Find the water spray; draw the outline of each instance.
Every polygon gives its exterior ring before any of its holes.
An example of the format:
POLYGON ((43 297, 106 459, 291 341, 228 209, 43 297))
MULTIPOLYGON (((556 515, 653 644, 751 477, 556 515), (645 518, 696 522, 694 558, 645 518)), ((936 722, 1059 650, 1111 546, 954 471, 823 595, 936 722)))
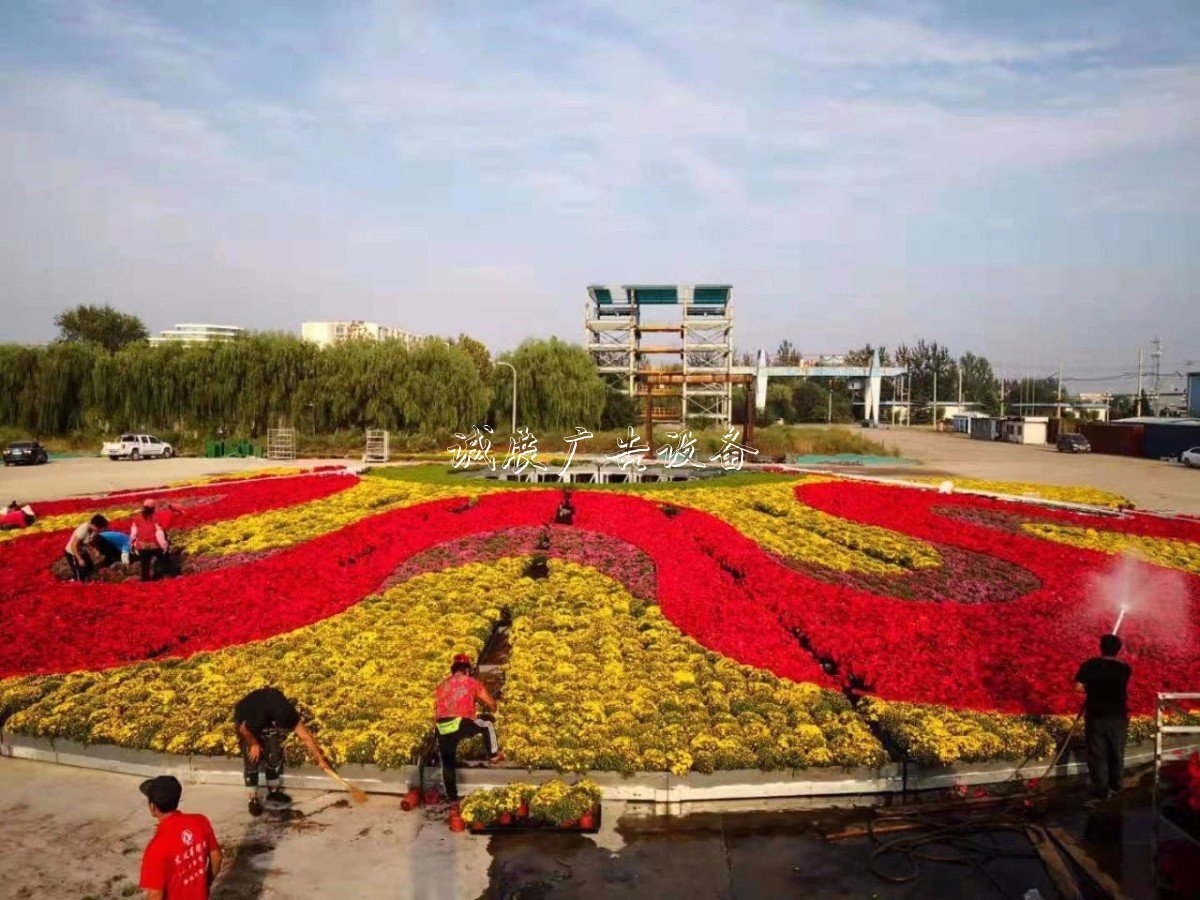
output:
POLYGON ((1111 633, 1116 636, 1122 623, 1127 613, 1128 608, 1125 604, 1119 607, 1119 614, 1111 633))

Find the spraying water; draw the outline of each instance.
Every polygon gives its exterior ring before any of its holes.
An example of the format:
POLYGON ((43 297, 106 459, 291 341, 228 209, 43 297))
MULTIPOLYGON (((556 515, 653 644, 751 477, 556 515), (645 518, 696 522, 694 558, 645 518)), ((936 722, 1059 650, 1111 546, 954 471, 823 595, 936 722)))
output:
POLYGON ((1189 644, 1194 626, 1189 614, 1189 580, 1180 572, 1144 563, 1131 553, 1118 556, 1107 570, 1091 577, 1088 593, 1094 598, 1094 615, 1106 623, 1116 620, 1111 632, 1116 634, 1128 618, 1140 639, 1178 647, 1189 644))

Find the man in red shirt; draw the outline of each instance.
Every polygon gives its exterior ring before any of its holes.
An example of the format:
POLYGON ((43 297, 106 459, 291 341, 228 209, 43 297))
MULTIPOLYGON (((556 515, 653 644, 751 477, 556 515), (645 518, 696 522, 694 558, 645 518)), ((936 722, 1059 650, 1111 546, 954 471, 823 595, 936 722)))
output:
POLYGON ((181 783, 172 776, 157 776, 142 783, 139 788, 148 800, 150 813, 158 822, 157 829, 143 855, 139 886, 146 891, 146 900, 207 900, 211 884, 221 868, 222 854, 209 820, 203 815, 178 812, 178 806, 182 791, 181 783))
POLYGON ((435 722, 444 783, 450 802, 457 803, 456 753, 459 742, 479 734, 484 735, 490 765, 505 759, 498 749, 498 740, 494 723, 487 719, 475 718, 477 701, 494 713, 498 705, 483 684, 471 676, 471 660, 466 654, 457 654, 453 659, 450 676, 439 685, 435 692, 435 722))

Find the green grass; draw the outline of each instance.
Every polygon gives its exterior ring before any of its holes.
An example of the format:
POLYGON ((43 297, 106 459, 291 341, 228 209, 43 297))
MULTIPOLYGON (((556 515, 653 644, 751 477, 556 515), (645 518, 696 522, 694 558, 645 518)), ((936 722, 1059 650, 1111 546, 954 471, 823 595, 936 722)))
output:
MULTIPOLYGON (((605 490, 639 492, 652 492, 658 490, 688 490, 710 488, 731 488, 758 484, 788 482, 794 480, 796 476, 774 473, 743 471, 679 482, 622 483, 614 484, 592 484, 586 483, 565 485, 561 483, 533 484, 524 482, 486 481, 488 485, 524 490, 538 488, 561 490, 565 486, 573 490, 605 490)), ((482 481, 467 474, 459 474, 446 465, 415 465, 417 466, 385 467, 372 469, 369 474, 375 477, 415 483, 457 486, 482 481)), ((479 472, 478 467, 469 471, 479 472)))

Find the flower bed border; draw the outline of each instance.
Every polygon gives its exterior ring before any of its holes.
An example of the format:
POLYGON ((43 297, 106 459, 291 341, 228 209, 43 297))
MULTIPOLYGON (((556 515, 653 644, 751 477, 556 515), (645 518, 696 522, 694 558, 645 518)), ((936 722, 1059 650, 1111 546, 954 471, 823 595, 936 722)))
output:
MULTIPOLYGON (((666 772, 637 772, 627 777, 615 772, 590 772, 585 775, 602 788, 605 802, 618 801, 648 805, 656 815, 678 815, 688 812, 806 808, 887 803, 893 795, 965 785, 988 785, 1043 776, 1047 764, 1045 759, 1029 761, 1018 768, 1013 762, 961 763, 938 767, 890 763, 876 769, 728 770, 707 775, 694 772, 682 777, 666 772)), ((0 757, 30 760, 142 777, 169 773, 186 783, 243 786, 242 764, 239 759, 207 756, 186 756, 26 736, 0 729, 0 757)), ((384 770, 374 765, 346 764, 339 770, 345 778, 373 794, 404 795, 416 773, 416 765, 384 770)), ((471 789, 499 787, 518 780, 540 783, 553 779, 580 777, 551 770, 501 769, 466 767, 459 770, 459 786, 471 789)), ((310 766, 288 770, 287 785, 298 789, 337 790, 332 781, 310 766)), ((1071 752, 1052 771, 1051 778, 1081 776, 1087 771, 1082 757, 1071 752)), ((1128 748, 1126 767, 1153 762, 1154 742, 1145 741, 1128 748)), ((512 825, 498 830, 514 831, 512 825)))

